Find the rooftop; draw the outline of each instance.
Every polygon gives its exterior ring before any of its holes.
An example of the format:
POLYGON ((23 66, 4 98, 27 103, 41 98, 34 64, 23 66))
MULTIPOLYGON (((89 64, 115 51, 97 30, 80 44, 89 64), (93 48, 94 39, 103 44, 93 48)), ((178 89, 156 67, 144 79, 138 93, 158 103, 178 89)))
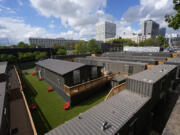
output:
POLYGON ((47 69, 53 72, 60 74, 60 75, 64 75, 72 71, 82 67, 86 65, 84 64, 83 64, 75 62, 70 62, 61 60, 53 59, 45 59, 47 60, 43 60, 36 63, 36 65, 38 65, 47 69))
POLYGON ((7 62, 0 62, 0 74, 1 74, 5 73, 7 65, 7 62))
POLYGON ((178 66, 172 65, 168 65, 163 64, 156 66, 151 69, 146 70, 137 74, 133 75, 127 78, 131 79, 139 81, 139 80, 150 83, 153 83, 159 80, 169 72, 177 67, 178 66))
POLYGON ((114 96, 108 100, 103 102, 96 106, 83 113, 69 121, 65 122, 62 126, 60 126, 49 132, 45 135, 60 135, 58 134, 68 135, 72 134, 77 135, 81 135, 90 134, 94 135, 96 134, 111 135, 117 133, 117 131, 123 127, 126 122, 130 120, 130 119, 137 111, 141 109, 143 105, 144 105, 149 101, 149 97, 142 97, 139 95, 131 92, 127 90, 125 90, 114 96), (107 122, 109 126, 109 128, 102 130, 103 122, 107 122))
POLYGON ((3 114, 4 100, 5 96, 6 84, 6 82, 2 82, 1 84, 0 82, 0 126, 1 128, 1 123, 3 114))

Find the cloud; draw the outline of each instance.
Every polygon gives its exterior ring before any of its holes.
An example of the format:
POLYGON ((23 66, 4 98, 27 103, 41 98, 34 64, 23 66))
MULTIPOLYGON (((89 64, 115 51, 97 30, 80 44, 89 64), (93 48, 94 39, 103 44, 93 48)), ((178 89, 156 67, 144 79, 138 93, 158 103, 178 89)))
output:
POLYGON ((21 6, 25 5, 24 4, 21 0, 17 0, 18 4, 21 6))
POLYGON ((49 27, 50 28, 52 29, 56 27, 55 26, 54 24, 50 24, 49 27))
POLYGON ((0 38, 8 38, 8 39, 11 45, 12 44, 16 43, 20 41, 28 42, 28 38, 31 37, 55 37, 56 35, 48 33, 44 28, 38 27, 34 27, 28 24, 25 24, 23 19, 7 17, 0 17, 0 38))
POLYGON ((108 20, 112 21, 115 19, 109 14, 104 13, 104 9, 106 6, 107 0, 56 0, 52 2, 51 0, 30 0, 32 7, 34 7, 39 13, 40 14, 47 17, 51 17, 52 16, 60 19, 62 24, 67 28, 69 27, 75 31, 76 31, 76 34, 79 33, 79 37, 84 37, 82 38, 88 37, 86 38, 90 37, 95 36, 95 24, 99 22, 104 20, 108 20))
POLYGON ((167 27, 167 23, 165 21, 165 17, 164 19, 165 14, 173 14, 176 12, 173 9, 173 0, 140 0, 140 4, 135 6, 133 6, 128 9, 123 16, 121 20, 123 23, 130 24, 137 22, 139 22, 141 24, 144 20, 151 19, 157 21, 163 27, 167 27))
POLYGON ((0 6, 0 13, 1 11, 3 15, 4 13, 7 14, 15 14, 17 12, 15 10, 5 6, 1 5, 0 6))

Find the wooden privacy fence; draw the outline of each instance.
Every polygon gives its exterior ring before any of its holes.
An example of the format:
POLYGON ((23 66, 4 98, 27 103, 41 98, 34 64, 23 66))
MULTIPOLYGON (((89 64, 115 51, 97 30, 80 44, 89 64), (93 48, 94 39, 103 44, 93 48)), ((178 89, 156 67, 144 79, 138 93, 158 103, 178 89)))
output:
POLYGON ((111 89, 107 96, 106 95, 105 101, 118 93, 124 89, 125 89, 126 85, 126 83, 123 83, 111 89))
POLYGON ((21 80, 19 76, 19 74, 16 67, 14 65, 14 68, 16 72, 18 79, 20 87, 20 91, 22 95, 24 102, 27 112, 27 113, 29 117, 30 123, 33 131, 33 135, 37 135, 37 133, 33 120, 31 113, 29 109, 29 108, 26 98, 24 94, 22 85, 21 80))
POLYGON ((88 90, 104 84, 108 82, 109 80, 115 76, 119 75, 121 73, 116 73, 114 74, 113 74, 101 77, 97 79, 92 80, 84 83, 80 84, 70 87, 66 85, 64 85, 65 92, 68 96, 72 96, 80 93, 84 91, 87 91, 88 90))

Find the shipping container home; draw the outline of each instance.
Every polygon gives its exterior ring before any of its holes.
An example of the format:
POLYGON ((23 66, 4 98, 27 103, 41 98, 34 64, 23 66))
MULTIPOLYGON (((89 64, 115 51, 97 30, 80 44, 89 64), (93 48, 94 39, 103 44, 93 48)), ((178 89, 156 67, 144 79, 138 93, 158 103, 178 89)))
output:
POLYGON ((94 65, 103 67, 103 72, 107 72, 118 73, 118 72, 127 74, 129 75, 140 72, 146 69, 147 69, 147 63, 133 62, 119 61, 104 59, 99 59, 95 57, 93 58, 94 57, 89 57, 87 58, 78 58, 74 60, 77 62, 82 63, 90 65, 94 65))
POLYGON ((140 135, 145 124, 145 119, 147 115, 146 111, 148 111, 147 107, 148 105, 149 97, 143 97, 130 91, 126 90, 124 90, 118 94, 94 107, 74 118, 73 119, 66 122, 62 125, 45 134, 46 135, 72 135, 70 134, 77 135, 114 135, 116 134, 125 135, 132 134, 130 135, 136 134, 140 135))
POLYGON ((174 58, 165 62, 165 64, 176 65, 178 66, 177 74, 177 78, 180 78, 180 58, 178 57, 176 58, 174 58))
POLYGON ((108 52, 110 53, 105 53, 104 56, 149 56, 164 57, 173 57, 173 53, 171 52, 157 52, 159 53, 153 52, 112 52, 114 53, 108 52))
POLYGON ((173 65, 166 65, 162 64, 142 72, 138 73, 127 78, 127 85, 126 89, 115 95, 105 101, 74 118, 66 122, 62 125, 47 133, 46 135, 72 135, 70 134, 77 135, 81 135, 90 134, 97 135, 101 134, 106 135, 141 135, 145 129, 149 127, 150 120, 152 116, 151 112, 153 108, 158 102, 158 101, 164 97, 165 93, 172 85, 172 81, 176 79, 176 74, 177 66, 173 65))
POLYGON ((65 101, 69 101, 70 99, 70 97, 66 94, 64 86, 70 87, 96 79, 100 77, 101 77, 101 67, 97 66, 93 66, 87 65, 81 63, 64 61, 55 59, 45 59, 47 60, 40 61, 36 63, 37 73, 38 77, 41 77, 47 81, 48 83, 56 88, 57 88, 56 91, 65 101))
POLYGON ((6 92, 6 82, 0 82, 0 135, 8 135, 9 133, 10 128, 9 117, 10 119, 9 112, 9 105, 8 96, 6 92))
POLYGON ((131 76, 127 78, 126 83, 126 88, 131 91, 139 94, 143 96, 146 96, 151 97, 152 103, 152 105, 154 105, 161 99, 166 95, 167 90, 169 90, 172 86, 173 80, 177 79, 176 78, 177 66, 173 65, 169 65, 161 64, 145 71, 139 73, 131 76))
POLYGON ((118 75, 120 76, 113 77, 111 81, 111 84, 112 88, 121 84, 125 82, 127 77, 126 77, 123 75, 118 75))
POLYGON ((0 62, 0 82, 6 81, 7 79, 7 64, 9 63, 5 62, 0 62))

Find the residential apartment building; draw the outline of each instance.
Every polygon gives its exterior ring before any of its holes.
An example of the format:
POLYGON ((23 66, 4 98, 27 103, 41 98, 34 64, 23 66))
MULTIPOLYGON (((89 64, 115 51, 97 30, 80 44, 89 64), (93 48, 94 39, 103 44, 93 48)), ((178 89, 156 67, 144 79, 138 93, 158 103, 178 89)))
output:
POLYGON ((53 46, 55 44, 60 44, 61 45, 67 42, 74 43, 76 43, 80 41, 81 40, 69 40, 62 38, 51 39, 47 38, 29 38, 29 41, 30 45, 36 45, 38 47, 45 48, 49 48, 53 46))
POLYGON ((106 42, 104 41, 108 38, 114 38, 116 35, 116 24, 108 22, 104 21, 106 22, 102 22, 96 25, 96 39, 97 41, 101 41, 106 42))
POLYGON ((144 21, 142 25, 142 35, 151 35, 151 37, 152 39, 157 38, 155 37, 159 35, 159 24, 152 20, 146 20, 148 21, 144 21))

